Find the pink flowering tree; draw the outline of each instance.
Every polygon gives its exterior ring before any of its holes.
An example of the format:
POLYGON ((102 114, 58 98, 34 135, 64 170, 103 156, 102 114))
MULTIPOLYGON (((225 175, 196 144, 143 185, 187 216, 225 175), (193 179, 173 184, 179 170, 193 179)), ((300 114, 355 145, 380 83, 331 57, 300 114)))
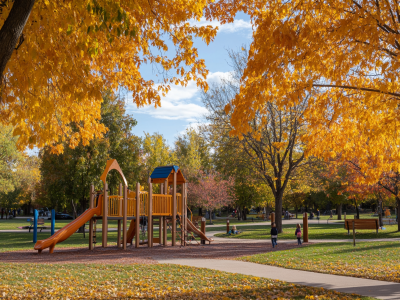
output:
POLYGON ((210 211, 210 224, 212 220, 212 211, 221 207, 226 206, 230 204, 236 200, 236 196, 234 192, 234 178, 222 179, 219 173, 213 172, 206 174, 204 172, 200 172, 198 179, 198 182, 194 183, 193 182, 188 184, 188 194, 191 204, 198 207, 202 207, 210 211))

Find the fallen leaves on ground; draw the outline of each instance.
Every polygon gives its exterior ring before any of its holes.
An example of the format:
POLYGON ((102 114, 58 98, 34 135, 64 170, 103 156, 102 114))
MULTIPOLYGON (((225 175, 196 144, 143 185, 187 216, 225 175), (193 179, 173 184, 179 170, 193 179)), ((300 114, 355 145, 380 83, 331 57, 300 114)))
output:
POLYGON ((0 299, 7 299, 124 299, 135 298, 152 299, 156 298, 203 299, 355 299, 368 299, 318 288, 296 285, 274 280, 197 268, 172 265, 91 265, 71 264, 67 265, 35 264, 0 264, 0 299))

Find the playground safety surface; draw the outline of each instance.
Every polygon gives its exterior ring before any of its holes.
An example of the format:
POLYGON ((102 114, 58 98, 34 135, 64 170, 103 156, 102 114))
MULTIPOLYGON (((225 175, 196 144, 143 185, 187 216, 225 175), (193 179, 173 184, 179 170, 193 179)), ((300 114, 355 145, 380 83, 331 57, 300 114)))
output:
MULTIPOLYGON (((299 248, 296 243, 279 244, 274 250, 269 242, 248 244, 240 243, 231 243, 227 244, 217 243, 213 243, 210 245, 192 245, 184 247, 167 245, 167 247, 157 245, 152 248, 145 246, 138 248, 129 245, 126 251, 119 249, 115 246, 104 248, 97 246, 93 252, 85 248, 56 248, 52 255, 48 251, 44 251, 40 255, 36 250, 5 252, 0 253, 0 262, 7 263, 61 263, 108 264, 157 264, 159 259, 166 259, 183 258, 188 259, 192 258, 215 259, 233 259, 240 256, 299 248)), ((302 243, 305 246, 310 243, 302 243)))

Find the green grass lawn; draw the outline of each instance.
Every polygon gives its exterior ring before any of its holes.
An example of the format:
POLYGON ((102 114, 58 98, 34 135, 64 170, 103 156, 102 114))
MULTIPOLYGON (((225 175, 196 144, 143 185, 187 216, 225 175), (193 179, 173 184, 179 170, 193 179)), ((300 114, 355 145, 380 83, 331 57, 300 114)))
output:
MULTIPOLYGON (((243 221, 235 219, 230 219, 229 221, 231 225, 244 224, 251 224, 264 223, 268 222, 258 219, 254 218, 254 220, 251 220, 251 217, 250 219, 243 221)), ((226 219, 213 219, 212 222, 213 225, 226 225, 227 222, 226 219)), ((206 222, 206 226, 209 225, 210 225, 209 219, 207 219, 206 222)))
POLYGON ((400 282, 400 242, 359 242, 355 247, 351 244, 347 243, 329 243, 314 244, 290 250, 273 252, 237 258, 240 260, 263 264, 272 265, 287 268, 312 271, 316 272, 334 274, 396 282, 400 282))
MULTIPOLYGON (((309 240, 322 239, 353 239, 352 231, 350 231, 350 235, 348 235, 348 231, 344 229, 344 224, 309 224, 309 240)), ((224 233, 218 234, 215 236, 222 237, 245 239, 271 239, 270 230, 270 225, 266 226, 237 226, 238 231, 239 229, 243 233, 236 235, 228 235, 224 233)), ((386 225, 384 230, 379 230, 378 235, 377 235, 375 230, 358 230, 355 238, 362 239, 385 238, 400 238, 400 232, 397 231, 397 225, 386 225)), ((294 234, 296 227, 293 223, 293 225, 283 225, 283 233, 278 235, 278 239, 291 239, 295 240, 296 238, 294 234)), ((212 228, 208 228, 207 231, 213 231, 226 230, 226 227, 216 227, 212 228)))
MULTIPOLYGON (((33 233, 20 233, 16 234, 12 233, 0 233, 1 237, 0 242, 0 252, 12 251, 25 250, 33 250, 34 245, 33 240, 33 233)), ((81 247, 88 247, 88 239, 89 235, 87 232, 84 238, 82 233, 75 233, 65 241, 61 243, 56 245, 56 248, 81 247)), ((117 232, 108 232, 108 239, 109 245, 117 245, 117 232)), ((42 233, 38 232, 38 240, 46 239, 46 238, 50 237, 50 233, 42 233)), ((101 232, 97 232, 96 239, 101 246, 102 236, 101 232)))
MULTIPOLYGON (((33 239, 33 233, 12 233, 2 232, 0 235, 0 252, 14 251, 25 250, 32 250, 34 246, 33 239)), ((75 233, 71 235, 68 239, 63 242, 56 245, 56 248, 67 248, 74 247, 79 248, 84 247, 88 247, 88 240, 89 236, 88 231, 83 238, 83 233, 75 233)), ((117 244, 117 231, 109 231, 107 236, 108 238, 108 245, 112 246, 117 244)), ((37 239, 39 240, 46 239, 52 235, 49 233, 42 233, 38 232, 37 239)), ((96 232, 96 237, 97 245, 101 245, 102 239, 102 232, 96 232)), ((167 230, 167 241, 172 241, 172 235, 170 230, 167 230)), ((159 235, 159 231, 155 229, 154 236, 156 239, 159 235)), ((147 239, 147 233, 144 235, 140 235, 141 239, 147 239)), ((180 242, 180 237, 177 233, 176 240, 180 242)))
POLYGON ((0 294, 3 299, 70 299, 74 298, 85 299, 114 299, 141 298, 152 299, 156 298, 203 299, 271 299, 277 298, 282 299, 360 299, 365 300, 373 298, 344 294, 319 288, 315 288, 292 284, 280 281, 237 274, 232 274, 208 269, 185 267, 174 265, 94 265, 72 264, 59 265, 35 264, 0 264, 0 294))
MULTIPOLYGON (((0 230, 18 230, 18 227, 29 226, 31 222, 27 222, 27 219, 32 217, 28 217, 24 219, 0 219, 0 230)), ((56 230, 61 228, 68 224, 74 220, 55 220, 55 228, 56 230)), ((117 221, 115 220, 109 220, 109 228, 117 228, 117 221)), ((51 220, 47 220, 47 217, 45 217, 45 225, 43 226, 50 227, 51 225, 51 220)), ((102 220, 98 220, 97 223, 97 227, 101 228, 102 220)), ((90 223, 87 223, 87 227, 88 225, 90 223)))

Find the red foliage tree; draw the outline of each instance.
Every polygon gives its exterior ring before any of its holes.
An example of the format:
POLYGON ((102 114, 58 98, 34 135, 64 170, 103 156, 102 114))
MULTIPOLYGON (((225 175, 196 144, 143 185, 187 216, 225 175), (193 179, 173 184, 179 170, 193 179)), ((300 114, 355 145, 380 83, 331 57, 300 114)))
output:
POLYGON ((188 183, 188 193, 190 197, 192 204, 198 207, 203 207, 210 211, 210 223, 212 218, 211 214, 212 210, 225 206, 230 204, 236 200, 236 196, 234 192, 234 178, 230 177, 226 180, 221 177, 219 173, 213 172, 206 174, 204 172, 200 172, 199 180, 195 183, 188 183))

